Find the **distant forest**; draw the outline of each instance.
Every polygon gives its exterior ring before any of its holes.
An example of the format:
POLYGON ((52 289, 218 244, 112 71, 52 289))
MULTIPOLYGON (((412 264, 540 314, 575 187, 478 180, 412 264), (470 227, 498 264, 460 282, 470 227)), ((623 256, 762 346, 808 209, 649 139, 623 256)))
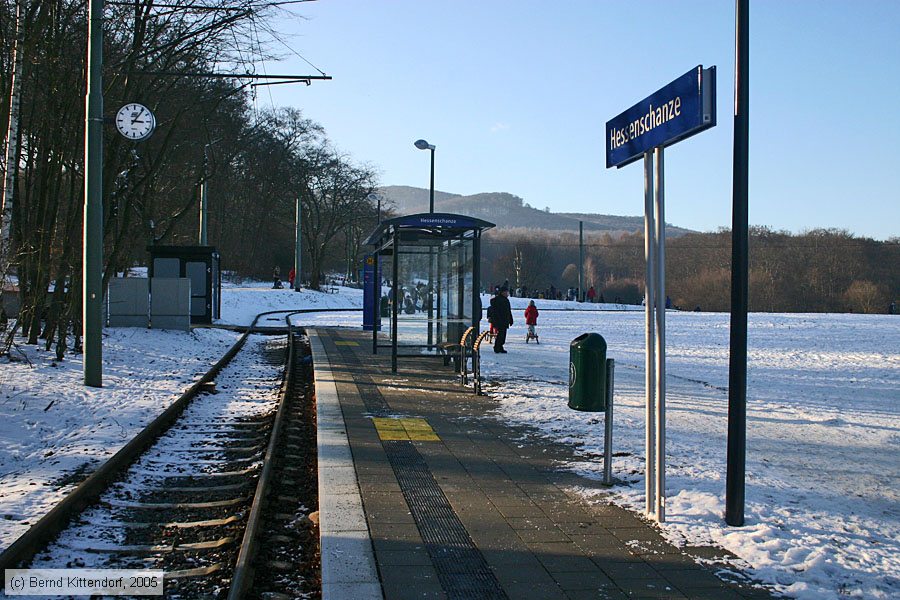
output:
MULTIPOLYGON (((833 229, 813 230, 796 235, 757 226, 750 233, 750 310, 757 312, 839 312, 886 313, 891 303, 900 297, 900 239, 894 238, 884 242, 854 236, 846 231, 833 229)), ((482 249, 482 281, 486 288, 508 280, 511 288, 526 286, 529 291, 545 291, 550 285, 563 290, 578 285, 579 246, 577 233, 506 229, 485 232, 482 249)), ((726 311, 730 308, 731 234, 727 229, 713 233, 691 233, 666 240, 666 292, 676 306, 686 310, 726 311)), ((610 303, 617 298, 625 303, 638 304, 643 298, 645 265, 643 235, 636 233, 619 236, 585 233, 584 288, 591 286, 610 303)))

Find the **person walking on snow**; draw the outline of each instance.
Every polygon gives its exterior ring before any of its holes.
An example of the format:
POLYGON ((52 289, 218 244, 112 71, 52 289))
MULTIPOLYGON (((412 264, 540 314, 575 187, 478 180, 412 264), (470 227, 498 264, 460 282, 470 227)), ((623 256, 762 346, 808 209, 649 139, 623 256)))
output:
POLYGON ((527 336, 526 341, 529 339, 537 339, 535 328, 537 323, 537 319, 539 315, 539 312, 533 300, 531 300, 528 306, 525 310, 524 314, 527 327, 527 336))
POLYGON ((514 323, 510 303, 508 299, 509 293, 508 287, 504 286, 500 288, 499 293, 491 299, 490 306, 491 323, 497 330, 497 335, 494 342, 494 353, 508 353, 503 347, 506 341, 507 329, 514 323))

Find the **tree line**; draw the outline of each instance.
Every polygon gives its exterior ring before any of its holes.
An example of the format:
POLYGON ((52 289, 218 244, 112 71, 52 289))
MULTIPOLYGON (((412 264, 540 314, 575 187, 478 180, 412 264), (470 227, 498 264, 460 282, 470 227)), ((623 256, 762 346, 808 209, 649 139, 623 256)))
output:
MULTIPOLYGON (((208 241, 222 252, 224 267, 247 275, 268 276, 275 265, 293 263, 295 200, 301 198, 306 279, 317 288, 328 256, 349 253, 346 241, 375 226, 375 207, 367 197, 378 185, 373 167, 357 163, 334 147, 321 126, 294 108, 255 109, 253 79, 239 76, 255 70, 252 61, 273 52, 266 46, 279 38, 271 23, 287 16, 278 0, 139 0, 135 2, 108 2, 104 11, 103 90, 106 122, 103 155, 104 283, 133 266, 147 264, 147 246, 154 244, 197 245, 200 185, 208 183, 208 241), (119 107, 132 101, 146 105, 156 114, 157 131, 142 143, 120 137, 110 119, 119 107), (212 73, 234 73, 234 78, 203 76, 212 73)), ((1 214, 10 225, 0 247, 0 289, 19 295, 19 318, 6 324, 5 349, 17 333, 33 345, 43 338, 49 350, 55 341, 59 357, 72 342, 66 338, 80 329, 81 293, 87 3, 81 0, 0 0, 0 136, 9 159, 0 161, 5 186, 1 214)))
MULTIPOLYGON (((900 295, 900 238, 881 241, 858 237, 840 229, 818 229, 796 234, 755 226, 750 232, 749 279, 750 289, 749 310, 761 312, 842 312, 883 313, 900 295)), ((577 232, 537 232, 529 230, 495 229, 484 234, 482 250, 482 281, 487 285, 508 280, 511 287, 525 287, 530 290, 563 289, 578 286, 579 241, 577 232)), ((666 239, 666 291, 675 305, 685 310, 726 311, 730 310, 731 232, 725 229, 712 233, 693 233, 666 239)), ((643 300, 645 263, 643 233, 637 232, 616 237, 605 234, 584 234, 584 288, 591 286, 609 302, 618 299, 624 303, 638 304, 643 300)))

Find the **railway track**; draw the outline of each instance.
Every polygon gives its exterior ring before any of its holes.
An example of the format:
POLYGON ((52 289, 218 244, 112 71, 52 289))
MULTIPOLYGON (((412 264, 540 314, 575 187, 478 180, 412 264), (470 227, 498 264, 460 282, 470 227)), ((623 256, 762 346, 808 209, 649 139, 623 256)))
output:
POLYGON ((0 555, 0 568, 38 568, 143 569, 164 571, 166 598, 263 598, 270 600, 319 597, 318 558, 316 436, 311 357, 305 333, 290 326, 290 317, 302 311, 260 314, 223 359, 150 425, 0 555), (255 327, 260 318, 270 322, 279 313, 282 327, 255 327), (251 331, 264 331, 270 335, 251 335, 251 331))

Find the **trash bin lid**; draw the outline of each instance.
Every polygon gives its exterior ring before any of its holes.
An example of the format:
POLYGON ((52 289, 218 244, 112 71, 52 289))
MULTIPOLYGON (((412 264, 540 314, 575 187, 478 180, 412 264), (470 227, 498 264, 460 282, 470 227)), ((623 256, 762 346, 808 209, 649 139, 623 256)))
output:
POLYGON ((600 334, 594 333, 585 333, 575 338, 569 345, 573 348, 600 349, 606 349, 607 345, 605 339, 600 334))

